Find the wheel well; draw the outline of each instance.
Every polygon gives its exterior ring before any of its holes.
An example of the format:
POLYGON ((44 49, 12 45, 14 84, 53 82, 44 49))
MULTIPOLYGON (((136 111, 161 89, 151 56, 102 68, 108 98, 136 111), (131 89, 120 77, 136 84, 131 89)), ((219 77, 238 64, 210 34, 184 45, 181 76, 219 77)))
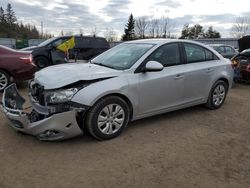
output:
POLYGON ((45 59, 49 60, 49 58, 43 55, 38 55, 33 58, 35 59, 40 57, 47 58, 45 59))
MULTIPOLYGON (((125 95, 117 93, 111 93, 113 94, 109 94, 102 97, 95 102, 95 104, 102 99, 110 96, 116 96, 121 98, 122 99, 128 104, 130 112, 131 112, 130 115, 129 120, 131 120, 133 116, 133 107, 131 102, 125 95)), ((84 116, 88 116, 86 115, 88 114, 90 109, 88 109, 83 116, 83 114, 78 114, 77 121, 79 126, 83 131, 84 132, 88 134, 88 131, 86 129, 86 122, 87 118, 83 118, 84 116)))
POLYGON ((133 116, 133 107, 131 102, 128 98, 128 97, 122 94, 118 93, 112 93, 114 94, 109 94, 104 96, 97 101, 97 102, 102 99, 109 96, 116 96, 121 98, 122 99, 128 104, 130 112, 131 112, 130 115, 129 119, 131 120, 133 116))
POLYGON ((220 80, 224 81, 227 85, 227 87, 229 87, 229 83, 228 79, 224 78, 220 78, 219 80, 218 78, 218 82, 220 80))
POLYGON ((3 68, 0 68, 0 70, 4 71, 5 72, 11 77, 12 77, 12 74, 7 70, 3 68))

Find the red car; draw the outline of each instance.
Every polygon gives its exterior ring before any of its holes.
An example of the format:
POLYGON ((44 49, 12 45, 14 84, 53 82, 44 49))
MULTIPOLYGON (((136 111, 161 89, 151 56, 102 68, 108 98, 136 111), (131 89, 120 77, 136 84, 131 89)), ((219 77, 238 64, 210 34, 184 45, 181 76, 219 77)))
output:
POLYGON ((234 58, 234 60, 238 62, 238 66, 240 73, 240 75, 239 80, 248 81, 250 81, 250 49, 245 49, 247 50, 242 51, 239 55, 234 58))
POLYGON ((250 82, 250 37, 249 35, 243 37, 238 40, 239 48, 239 54, 238 54, 232 58, 232 61, 234 65, 235 74, 235 78, 236 82, 238 80, 250 82))
POLYGON ((4 46, 0 45, 0 91, 4 90, 11 82, 16 81, 20 81, 32 79, 34 74, 36 70, 36 65, 33 63, 32 56, 31 52, 19 51, 8 48, 4 46))

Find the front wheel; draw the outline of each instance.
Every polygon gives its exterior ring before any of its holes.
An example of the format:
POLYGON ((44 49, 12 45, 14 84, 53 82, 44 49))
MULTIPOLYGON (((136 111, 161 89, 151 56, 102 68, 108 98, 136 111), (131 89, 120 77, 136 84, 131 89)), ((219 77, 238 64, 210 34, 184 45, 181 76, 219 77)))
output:
POLYGON ((1 70, 0 71, 0 91, 3 91, 10 83, 10 77, 5 71, 1 70))
POLYGON ((111 139, 120 135, 128 123, 129 119, 129 108, 127 104, 124 100, 119 97, 114 96, 110 96, 102 99, 90 109, 89 114, 88 112, 86 123, 87 129, 92 136, 99 140, 104 140, 111 139))
POLYGON ((213 86, 210 92, 210 94, 207 102, 206 105, 209 109, 216 109, 220 108, 223 104, 226 98, 227 93, 228 89, 228 86, 226 82, 222 80, 218 80, 213 86))

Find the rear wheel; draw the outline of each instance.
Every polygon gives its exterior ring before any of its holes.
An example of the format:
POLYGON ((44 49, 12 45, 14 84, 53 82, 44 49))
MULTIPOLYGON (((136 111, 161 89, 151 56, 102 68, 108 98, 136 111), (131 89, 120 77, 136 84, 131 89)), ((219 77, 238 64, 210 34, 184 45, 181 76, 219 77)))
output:
POLYGON ((119 135, 124 129, 128 123, 129 119, 129 108, 127 104, 124 100, 119 97, 114 96, 110 96, 100 100, 100 101, 91 108, 87 116, 87 120, 86 123, 87 129, 92 136, 99 140, 102 140, 111 139, 119 135))
POLYGON ((223 104, 226 98, 227 93, 228 89, 228 86, 226 82, 222 80, 218 80, 213 86, 210 92, 209 98, 206 104, 206 106, 210 109, 216 109, 220 108, 223 104))
POLYGON ((46 57, 40 56, 39 56, 34 59, 35 61, 35 63, 39 69, 45 68, 45 67, 49 66, 49 61, 46 57))
POLYGON ((10 83, 10 76, 5 71, 1 70, 0 71, 0 91, 3 91, 10 83))

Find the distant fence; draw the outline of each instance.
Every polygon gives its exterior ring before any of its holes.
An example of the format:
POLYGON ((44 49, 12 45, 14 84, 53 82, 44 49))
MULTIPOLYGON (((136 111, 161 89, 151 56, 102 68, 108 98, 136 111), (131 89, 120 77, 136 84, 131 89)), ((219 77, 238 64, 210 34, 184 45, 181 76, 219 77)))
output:
POLYGON ((11 48, 16 48, 16 39, 8 38, 0 38, 0 45, 1 45, 11 48))
POLYGON ((32 39, 28 40, 28 42, 29 46, 36 46, 45 41, 45 39, 32 39))
MULTIPOLYGON (((0 45, 1 45, 11 48, 16 49, 17 47, 17 40, 12 38, 0 38, 0 45)), ((44 39, 29 39, 28 42, 28 46, 36 46, 43 42, 44 41, 46 40, 44 39)))

